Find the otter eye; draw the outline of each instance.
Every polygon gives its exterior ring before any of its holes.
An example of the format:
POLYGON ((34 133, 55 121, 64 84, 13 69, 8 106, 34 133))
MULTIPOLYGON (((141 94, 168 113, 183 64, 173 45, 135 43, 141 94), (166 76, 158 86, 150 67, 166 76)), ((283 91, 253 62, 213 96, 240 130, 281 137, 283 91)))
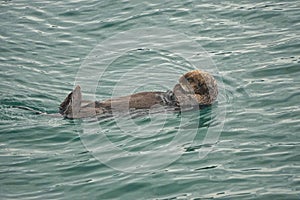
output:
POLYGON ((185 79, 189 82, 192 82, 194 80, 190 77, 188 77, 185 79))

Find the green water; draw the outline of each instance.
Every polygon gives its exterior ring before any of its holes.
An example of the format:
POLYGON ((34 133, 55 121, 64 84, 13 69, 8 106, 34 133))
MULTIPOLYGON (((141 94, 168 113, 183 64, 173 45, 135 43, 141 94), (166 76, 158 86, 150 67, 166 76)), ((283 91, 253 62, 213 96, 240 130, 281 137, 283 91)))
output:
POLYGON ((0 84, 1 90, 0 103, 0 199, 300 199, 300 156, 299 152, 300 112, 299 102, 300 92, 300 3, 296 1, 215 1, 77 1, 12 1, 0 1, 0 84), (181 74, 193 69, 191 58, 200 59, 206 57, 199 67, 215 75, 219 84, 220 93, 217 105, 207 109, 182 113, 162 112, 104 119, 72 120, 36 115, 30 112, 15 107, 24 106, 47 113, 56 113, 59 104, 77 83, 81 84, 86 99, 101 99, 142 91, 171 89, 181 74), (150 41, 142 43, 133 43, 142 36, 150 41), (179 56, 175 51, 185 52, 192 57, 179 56), (131 32, 129 39, 119 34, 131 32), (83 75, 79 73, 83 69, 92 69, 83 75), (113 43, 104 43, 115 36, 113 43), (199 48, 186 44, 197 43, 199 48), (116 57, 112 57, 117 50, 121 50, 116 57), (149 40, 153 36, 160 36, 153 40, 149 40), (149 37, 141 30, 147 30, 149 37), (131 30, 136 30, 136 34, 132 34, 131 30))

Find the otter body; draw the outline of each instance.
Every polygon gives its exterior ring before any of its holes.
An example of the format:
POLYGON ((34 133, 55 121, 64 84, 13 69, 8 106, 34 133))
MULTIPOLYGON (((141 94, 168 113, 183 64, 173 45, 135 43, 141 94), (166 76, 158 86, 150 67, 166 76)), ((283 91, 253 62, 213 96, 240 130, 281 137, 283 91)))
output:
POLYGON ((77 85, 74 90, 70 93, 60 105, 59 109, 59 113, 66 118, 83 118, 103 115, 114 112, 122 112, 134 109, 149 109, 155 105, 175 107, 175 109, 190 108, 197 106, 204 106, 211 105, 216 100, 218 92, 216 81, 209 73, 198 70, 193 70, 180 77, 179 83, 174 86, 173 91, 159 92, 141 92, 126 96, 100 101, 90 101, 82 100, 81 87, 77 85))

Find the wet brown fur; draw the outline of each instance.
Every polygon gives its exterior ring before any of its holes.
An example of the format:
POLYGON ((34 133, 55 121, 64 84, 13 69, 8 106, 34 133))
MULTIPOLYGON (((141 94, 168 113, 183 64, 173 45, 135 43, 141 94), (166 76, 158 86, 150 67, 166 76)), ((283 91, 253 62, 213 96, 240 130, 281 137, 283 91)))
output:
MULTIPOLYGON (((81 93, 80 88, 78 85, 66 98, 60 105, 60 113, 67 118, 78 118, 89 117, 114 111, 125 111, 129 109, 149 109, 155 105, 159 105, 166 106, 166 103, 162 99, 162 95, 166 94, 166 92, 143 92, 121 97, 106 100, 101 102, 83 101, 81 99, 81 93), (75 104, 77 108, 73 108, 75 104), (78 109, 78 102, 80 106, 78 109)), ((179 78, 179 83, 174 86, 173 91, 175 97, 172 105, 179 108, 182 107, 190 107, 211 105, 216 100, 218 93, 217 85, 216 81, 209 73, 198 70, 194 70, 185 74, 179 78)))
POLYGON ((217 98, 218 92, 217 83, 216 81, 209 73, 198 70, 194 70, 187 73, 179 78, 179 84, 175 85, 173 91, 178 100, 182 105, 186 105, 192 102, 188 101, 186 103, 186 99, 190 99, 195 100, 196 104, 203 105, 211 105, 217 98))

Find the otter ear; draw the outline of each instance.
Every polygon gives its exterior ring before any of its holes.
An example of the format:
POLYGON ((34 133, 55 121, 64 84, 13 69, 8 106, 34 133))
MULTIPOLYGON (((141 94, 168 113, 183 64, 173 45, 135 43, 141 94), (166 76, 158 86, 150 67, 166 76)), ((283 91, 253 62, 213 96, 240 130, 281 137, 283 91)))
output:
POLYGON ((75 87, 75 88, 65 99, 60 105, 59 109, 60 115, 61 113, 64 117, 71 118, 77 118, 79 111, 80 111, 82 98, 81 89, 79 85, 75 87))

